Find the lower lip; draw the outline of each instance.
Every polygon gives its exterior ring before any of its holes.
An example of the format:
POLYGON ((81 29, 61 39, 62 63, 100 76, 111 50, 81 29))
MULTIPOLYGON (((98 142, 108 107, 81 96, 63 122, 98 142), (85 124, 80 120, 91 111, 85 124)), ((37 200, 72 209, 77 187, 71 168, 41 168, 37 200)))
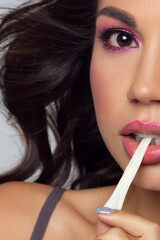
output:
MULTIPOLYGON (((149 146, 143 158, 142 163, 143 164, 155 164, 160 162, 160 145, 149 145, 149 146)), ((139 142, 138 142, 130 136, 123 136, 123 145, 127 153, 128 153, 130 157, 132 157, 137 148, 139 144, 139 142)))

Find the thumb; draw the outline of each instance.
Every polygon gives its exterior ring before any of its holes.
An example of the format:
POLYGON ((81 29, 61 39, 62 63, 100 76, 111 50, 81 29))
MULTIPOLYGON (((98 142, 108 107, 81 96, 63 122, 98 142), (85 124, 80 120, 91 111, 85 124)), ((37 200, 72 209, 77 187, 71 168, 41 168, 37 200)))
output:
MULTIPOLYGON (((103 234, 111 228, 112 227, 108 225, 99 219, 98 219, 96 227, 96 235, 97 237, 103 234)), ((99 207, 101 208, 96 208, 96 212, 97 214, 101 213, 102 215, 103 211, 103 207, 99 207)), ((111 214, 113 210, 108 208, 109 214, 111 214)), ((106 213, 106 208, 105 210, 105 215, 106 213)))
POLYGON ((97 237, 103 234, 111 228, 110 226, 104 223, 99 219, 98 219, 96 227, 96 235, 97 237))

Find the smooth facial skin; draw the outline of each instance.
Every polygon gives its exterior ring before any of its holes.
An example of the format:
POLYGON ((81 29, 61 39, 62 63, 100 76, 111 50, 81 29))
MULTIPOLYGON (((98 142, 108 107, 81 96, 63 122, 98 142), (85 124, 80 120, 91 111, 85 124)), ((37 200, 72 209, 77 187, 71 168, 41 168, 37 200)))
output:
MULTIPOLYGON (((121 132, 124 126, 133 121, 151 122, 152 121, 160 123, 160 4, 159 0, 153 0, 151 5, 147 0, 136 0, 132 1, 124 0, 98 0, 98 12, 102 11, 103 8, 110 7, 118 8, 118 10, 125 12, 129 17, 125 23, 118 17, 112 14, 98 14, 96 25, 96 32, 90 72, 91 85, 97 118, 99 128, 106 145, 114 158, 124 171, 129 162, 130 157, 123 146, 121 132)), ((160 191, 160 162, 154 164, 142 165, 139 170, 134 182, 136 185, 144 189, 151 190, 160 191)))

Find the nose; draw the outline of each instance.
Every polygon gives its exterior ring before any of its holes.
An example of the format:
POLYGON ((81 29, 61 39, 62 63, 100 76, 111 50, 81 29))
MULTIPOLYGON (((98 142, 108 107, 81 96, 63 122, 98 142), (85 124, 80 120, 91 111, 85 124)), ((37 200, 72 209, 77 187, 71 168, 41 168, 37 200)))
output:
POLYGON ((130 101, 139 102, 140 102, 144 104, 149 104, 152 102, 160 102, 160 49, 148 47, 146 45, 146 52, 144 48, 142 55, 141 53, 141 55, 135 71, 134 72, 134 78, 131 83, 127 93, 127 96, 130 101))

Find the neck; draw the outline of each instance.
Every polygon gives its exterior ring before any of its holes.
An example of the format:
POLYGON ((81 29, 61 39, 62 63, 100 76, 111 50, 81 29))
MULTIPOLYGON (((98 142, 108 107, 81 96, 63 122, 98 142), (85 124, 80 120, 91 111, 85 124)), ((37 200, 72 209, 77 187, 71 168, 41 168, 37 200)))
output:
POLYGON ((160 214, 159 210, 160 196, 160 192, 158 191, 154 191, 143 189, 139 187, 132 185, 130 188, 129 192, 128 192, 124 206, 124 210, 140 216, 147 219, 155 222, 160 223, 160 214))

